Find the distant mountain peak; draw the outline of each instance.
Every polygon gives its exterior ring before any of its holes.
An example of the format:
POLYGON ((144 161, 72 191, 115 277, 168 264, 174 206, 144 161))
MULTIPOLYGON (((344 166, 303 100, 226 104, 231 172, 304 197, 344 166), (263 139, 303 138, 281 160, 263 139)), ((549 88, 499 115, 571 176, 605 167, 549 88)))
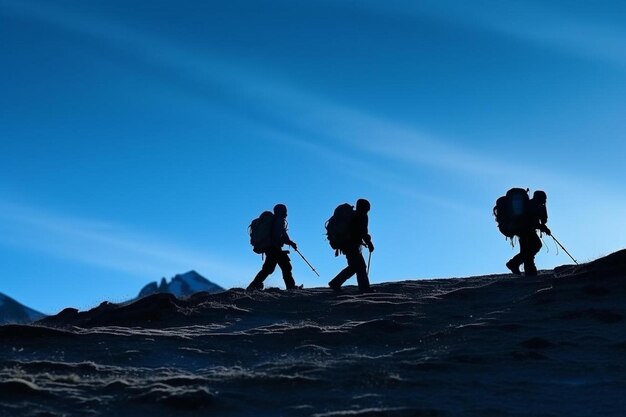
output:
POLYGON ((10 297, 0 293, 0 324, 16 323, 21 324, 26 323, 30 323, 45 317, 44 314, 23 305, 10 297))
POLYGON ((216 293, 225 291, 225 289, 207 279, 194 270, 191 270, 185 273, 175 275, 168 284, 166 277, 163 277, 158 285, 156 281, 150 283, 143 287, 138 296, 140 298, 156 293, 170 293, 180 298, 190 296, 195 293, 200 292, 216 293))

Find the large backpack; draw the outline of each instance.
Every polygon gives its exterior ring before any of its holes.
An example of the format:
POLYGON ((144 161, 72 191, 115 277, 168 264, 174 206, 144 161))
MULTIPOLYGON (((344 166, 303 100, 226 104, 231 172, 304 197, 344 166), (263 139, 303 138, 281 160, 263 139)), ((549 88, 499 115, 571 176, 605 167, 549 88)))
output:
POLYGON ((340 205, 335 209, 333 214, 326 223, 326 230, 327 238, 331 247, 336 250, 341 249, 352 240, 352 223, 355 212, 352 205, 345 203, 340 205))
POLYGON ((527 222, 530 201, 527 190, 520 188, 513 188, 507 191, 506 195, 497 199, 495 207, 493 209, 493 213, 499 229, 502 234, 508 238, 512 238, 517 235, 518 236, 523 232, 527 222))
POLYGON ((269 211, 264 211, 260 216, 252 221, 248 229, 250 237, 250 243, 252 246, 254 252, 260 254, 265 252, 272 245, 272 229, 274 218, 274 214, 269 211))

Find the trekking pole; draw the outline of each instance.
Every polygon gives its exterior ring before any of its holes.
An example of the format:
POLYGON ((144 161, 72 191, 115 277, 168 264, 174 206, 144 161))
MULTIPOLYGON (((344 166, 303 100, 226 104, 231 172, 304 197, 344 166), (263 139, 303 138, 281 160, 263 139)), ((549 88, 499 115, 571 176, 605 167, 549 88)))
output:
POLYGON ((576 264, 577 266, 578 264, 578 263, 573 257, 553 235, 550 235, 553 239, 563 250, 576 264))
POLYGON ((367 271, 367 275, 369 276, 370 265, 372 252, 370 251, 368 256, 367 271))
POLYGON ((319 273, 316 270, 308 261, 302 254, 299 250, 294 248, 294 249, 302 258, 312 270, 318 277, 320 277, 319 273))

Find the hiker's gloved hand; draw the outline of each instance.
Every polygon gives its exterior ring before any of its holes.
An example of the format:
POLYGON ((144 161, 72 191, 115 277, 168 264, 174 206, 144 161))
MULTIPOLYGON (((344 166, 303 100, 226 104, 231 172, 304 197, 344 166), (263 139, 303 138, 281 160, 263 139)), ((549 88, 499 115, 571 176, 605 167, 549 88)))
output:
POLYGON ((367 241, 367 246, 369 251, 372 252, 374 251, 374 246, 372 242, 370 240, 368 243, 367 241))
POLYGON ((297 245, 294 241, 290 241, 289 245, 295 250, 297 250, 297 245))
POLYGON ((545 225, 541 225, 541 229, 540 230, 546 234, 546 235, 551 236, 551 232, 549 228, 545 225))

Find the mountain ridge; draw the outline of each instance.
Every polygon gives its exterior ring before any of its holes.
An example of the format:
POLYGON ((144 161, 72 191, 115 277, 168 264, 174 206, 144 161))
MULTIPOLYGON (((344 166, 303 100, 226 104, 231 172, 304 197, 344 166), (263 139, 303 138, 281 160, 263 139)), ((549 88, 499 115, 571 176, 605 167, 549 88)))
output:
POLYGON ((10 297, 0 292, 0 325, 10 323, 30 323, 45 317, 46 315, 22 304, 10 297))
POLYGON ((166 277, 163 277, 158 285, 156 280, 148 284, 143 287, 138 294, 137 299, 142 298, 157 293, 170 293, 178 297, 188 297, 198 292, 216 293, 225 291, 225 289, 207 279, 194 270, 191 270, 185 273, 175 275, 168 284, 166 277))

